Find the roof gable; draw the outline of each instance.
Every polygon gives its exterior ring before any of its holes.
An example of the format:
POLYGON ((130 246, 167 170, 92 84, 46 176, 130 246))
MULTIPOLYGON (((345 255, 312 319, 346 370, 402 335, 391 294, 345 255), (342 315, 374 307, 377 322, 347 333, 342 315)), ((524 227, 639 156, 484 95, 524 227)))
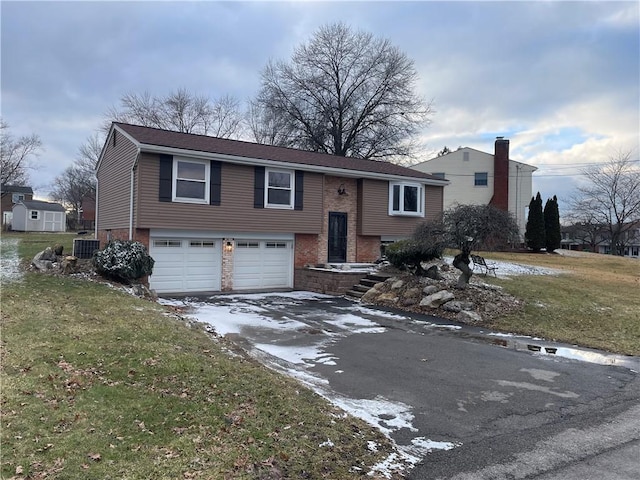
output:
POLYGON ((0 189, 3 194, 6 193, 18 193, 29 194, 33 195, 33 191, 31 187, 24 186, 8 185, 3 185, 5 184, 1 185, 0 189))
POLYGON ((431 175, 392 163, 380 161, 338 156, 283 147, 253 143, 244 141, 225 139, 202 135, 190 134, 128 124, 114 122, 114 126, 118 128, 140 145, 143 150, 145 146, 152 146, 170 149, 176 149, 215 154, 251 159, 289 163, 302 166, 308 166, 311 171, 315 168, 327 168, 347 171, 382 175, 408 177, 429 181, 443 185, 447 183, 431 175))
POLYGON ((33 210, 42 210, 51 211, 66 212, 65 208, 59 203, 48 202, 35 200, 24 200, 17 203, 17 205, 22 204, 27 208, 33 210))

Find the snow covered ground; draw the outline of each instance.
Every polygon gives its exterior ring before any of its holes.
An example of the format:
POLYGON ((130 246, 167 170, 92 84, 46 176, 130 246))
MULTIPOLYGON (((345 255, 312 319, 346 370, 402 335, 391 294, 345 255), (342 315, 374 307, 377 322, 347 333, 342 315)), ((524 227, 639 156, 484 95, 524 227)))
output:
POLYGON ((14 239, 0 238, 0 282, 4 283, 20 279, 21 275, 19 264, 20 260, 18 254, 18 240, 14 239))

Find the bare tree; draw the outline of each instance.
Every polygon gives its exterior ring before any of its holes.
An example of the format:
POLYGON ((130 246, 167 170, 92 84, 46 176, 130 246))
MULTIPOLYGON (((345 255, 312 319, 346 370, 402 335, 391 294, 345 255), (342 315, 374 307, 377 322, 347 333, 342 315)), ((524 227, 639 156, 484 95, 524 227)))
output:
POLYGON ((55 178, 51 186, 50 194, 53 199, 61 203, 71 210, 75 212, 77 221, 82 220, 81 216, 84 202, 88 199, 95 200, 96 194, 96 184, 95 171, 104 142, 101 133, 97 132, 92 135, 78 148, 78 152, 74 163, 55 178))
POLYGON ((638 160, 632 160, 631 152, 620 152, 613 156, 602 166, 593 166, 581 170, 588 183, 578 187, 570 202, 571 218, 585 225, 590 225, 594 228, 584 230, 589 231, 606 230, 612 253, 618 255, 624 255, 624 251, 627 244, 627 230, 631 227, 631 223, 640 219, 640 166, 638 160))
POLYGON ((292 135, 290 124, 283 116, 277 115, 274 111, 267 108, 255 100, 251 100, 246 114, 246 121, 248 129, 253 141, 262 144, 276 145, 288 147, 293 146, 291 141, 292 135))
MULTIPOLYGON (((309 42, 297 47, 290 62, 270 61, 263 70, 261 88, 255 100, 266 122, 280 122, 285 125, 277 130, 281 136, 256 136, 257 141, 271 140, 280 145, 291 145, 299 148, 331 154, 373 159, 388 159, 411 155, 416 147, 415 136, 427 124, 432 111, 431 104, 414 93, 418 77, 413 62, 387 39, 375 38, 369 33, 353 31, 343 23, 323 26, 314 34, 309 42)), ((272 124, 264 125, 264 131, 272 132, 272 124)))
POLYGON ((492 205, 456 205, 443 212, 443 220, 449 239, 449 246, 463 250, 465 246, 470 249, 491 251, 504 249, 518 241, 519 229, 515 220, 510 213, 499 209, 492 205))
POLYGON ((104 137, 98 132, 96 132, 87 138, 85 142, 79 147, 75 162, 76 165, 89 172, 94 173, 101 153, 104 142, 104 137))
POLYGON ((34 168, 34 159, 39 153, 42 147, 42 143, 38 135, 34 134, 22 136, 16 139, 10 134, 8 124, 0 119, 0 180, 2 184, 20 184, 27 183, 28 177, 28 170, 34 168))
POLYGON ((164 97, 151 96, 147 91, 142 94, 128 93, 122 96, 120 108, 112 107, 106 113, 107 122, 103 126, 103 131, 108 131, 112 121, 129 123, 186 133, 191 133, 216 136, 224 138, 235 138, 241 134, 242 118, 239 102, 231 96, 225 95, 214 101, 205 96, 196 95, 182 88, 164 97))

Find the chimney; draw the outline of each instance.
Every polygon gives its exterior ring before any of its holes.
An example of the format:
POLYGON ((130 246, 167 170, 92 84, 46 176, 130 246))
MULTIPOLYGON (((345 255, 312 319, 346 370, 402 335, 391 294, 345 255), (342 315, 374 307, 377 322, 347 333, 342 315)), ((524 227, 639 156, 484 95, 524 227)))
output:
POLYGON ((494 187, 493 196, 490 203, 499 209, 504 211, 508 211, 509 185, 509 141, 500 136, 496 138, 494 149, 494 187))

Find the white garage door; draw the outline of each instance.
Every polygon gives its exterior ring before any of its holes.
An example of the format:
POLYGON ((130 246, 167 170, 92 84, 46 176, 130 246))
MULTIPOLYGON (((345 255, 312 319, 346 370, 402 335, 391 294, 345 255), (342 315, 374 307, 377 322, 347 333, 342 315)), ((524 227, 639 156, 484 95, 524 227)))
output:
POLYGON ((291 241, 250 240, 236 240, 233 265, 234 269, 233 286, 234 290, 262 289, 273 288, 292 288, 293 266, 292 267, 293 250, 291 241))
POLYGON ((158 293, 200 292, 219 291, 221 287, 221 240, 217 239, 152 238, 150 252, 155 261, 152 275, 150 279, 150 287, 158 293))

